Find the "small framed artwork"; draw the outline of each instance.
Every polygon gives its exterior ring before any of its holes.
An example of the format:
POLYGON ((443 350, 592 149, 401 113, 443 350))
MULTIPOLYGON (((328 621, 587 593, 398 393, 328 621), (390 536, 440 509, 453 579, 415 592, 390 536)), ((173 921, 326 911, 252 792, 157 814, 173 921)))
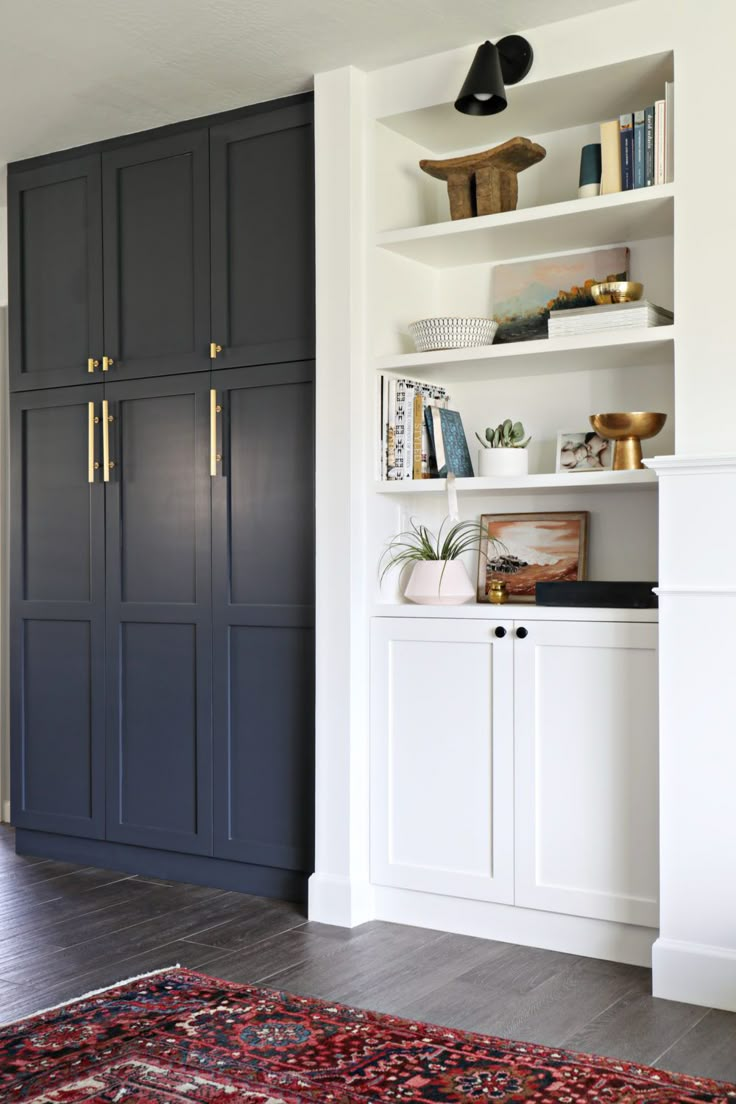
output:
POLYGON ((556 467, 557 473, 591 471, 612 471, 615 442, 601 436, 593 430, 581 431, 560 431, 557 436, 556 467))
POLYGON ((534 602, 536 582, 585 580, 587 564, 588 512, 573 512, 498 514, 482 515, 481 522, 486 537, 480 550, 477 597, 479 602, 487 602, 490 583, 496 578, 505 581, 511 601, 534 602))

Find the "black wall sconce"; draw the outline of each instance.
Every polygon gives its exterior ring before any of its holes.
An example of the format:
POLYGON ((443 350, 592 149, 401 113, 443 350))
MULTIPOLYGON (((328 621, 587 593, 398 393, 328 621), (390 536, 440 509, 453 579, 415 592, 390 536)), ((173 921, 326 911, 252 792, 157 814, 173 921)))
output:
POLYGON ((505 109, 507 105, 505 86, 516 84, 525 78, 531 69, 533 58, 533 51, 529 42, 520 35, 510 35, 503 38, 496 44, 487 41, 479 47, 454 106, 459 111, 466 114, 480 116, 492 115, 505 109))

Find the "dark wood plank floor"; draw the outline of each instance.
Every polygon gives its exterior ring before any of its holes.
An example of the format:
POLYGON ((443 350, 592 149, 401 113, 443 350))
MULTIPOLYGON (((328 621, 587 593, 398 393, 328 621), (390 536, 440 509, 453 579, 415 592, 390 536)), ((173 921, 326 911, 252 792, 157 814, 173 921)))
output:
POLYGON ((449 1026, 604 1054, 703 1076, 736 1081, 736 1015, 651 998, 648 970, 563 954, 379 922, 368 923, 351 931, 307 922, 303 910, 292 904, 14 855, 13 830, 0 827, 0 1023, 14 1019, 137 974, 178 963, 233 981, 263 984, 449 1026))

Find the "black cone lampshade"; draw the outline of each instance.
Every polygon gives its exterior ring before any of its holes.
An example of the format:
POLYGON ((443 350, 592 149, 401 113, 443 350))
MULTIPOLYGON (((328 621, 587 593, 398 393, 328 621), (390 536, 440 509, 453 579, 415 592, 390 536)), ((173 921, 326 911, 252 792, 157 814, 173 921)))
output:
POLYGON ((517 35, 510 35, 502 39, 495 45, 488 40, 479 47, 454 106, 459 111, 466 114, 480 116, 492 115, 504 110, 508 104, 505 85, 518 83, 529 73, 533 59, 533 51, 527 40, 517 35))

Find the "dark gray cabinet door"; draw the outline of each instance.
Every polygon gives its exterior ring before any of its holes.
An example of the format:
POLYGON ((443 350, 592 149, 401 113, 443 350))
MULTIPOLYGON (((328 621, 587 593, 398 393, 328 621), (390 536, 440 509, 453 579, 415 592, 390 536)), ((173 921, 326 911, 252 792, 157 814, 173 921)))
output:
POLYGON ((73 384, 82 385, 89 381, 88 360, 102 357, 102 258, 99 154, 10 174, 8 181, 9 284, 10 304, 10 381, 12 390, 54 387, 73 384))
POLYGON ((217 431, 223 459, 213 480, 213 558, 215 854, 221 857, 292 870, 311 871, 313 850, 314 642, 314 531, 313 364, 308 362, 212 373, 212 383, 222 410, 217 431))
POLYGON ((107 607, 107 839, 204 855, 211 851, 211 665, 209 403, 209 375, 193 375, 107 384, 111 473, 106 489, 107 607))
POLYGON ((314 192, 312 103, 304 103, 269 111, 213 127, 210 132, 211 181, 212 339, 224 347, 213 367, 233 367, 307 359, 314 357, 314 192))
POLYGON ((93 467, 100 457, 99 425, 89 420, 101 414, 102 385, 14 394, 11 400, 11 602, 10 613, 11 674, 12 822, 19 827, 93 838, 104 837, 104 551, 103 494, 100 470, 93 467))
POLYGON ((147 141, 102 154, 104 263, 105 355, 113 360, 107 378, 114 380, 209 369, 209 259, 208 130, 202 129, 147 141))

